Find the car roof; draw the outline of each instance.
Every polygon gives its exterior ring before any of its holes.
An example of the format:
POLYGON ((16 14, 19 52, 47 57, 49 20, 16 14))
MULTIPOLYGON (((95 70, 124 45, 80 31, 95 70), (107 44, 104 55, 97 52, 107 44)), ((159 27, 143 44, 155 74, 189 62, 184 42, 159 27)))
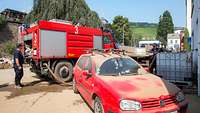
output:
POLYGON ((83 56, 90 56, 92 60, 92 62, 93 60, 98 67, 99 67, 107 60, 113 58, 129 58, 131 57, 121 54, 117 54, 113 53, 115 54, 111 53, 92 53, 88 54, 84 54, 83 56))

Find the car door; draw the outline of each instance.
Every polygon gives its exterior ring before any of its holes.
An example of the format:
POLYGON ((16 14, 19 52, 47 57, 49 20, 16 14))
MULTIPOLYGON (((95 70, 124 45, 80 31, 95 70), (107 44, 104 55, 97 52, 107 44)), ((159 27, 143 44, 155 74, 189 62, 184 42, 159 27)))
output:
POLYGON ((80 93, 84 93, 86 91, 83 90, 82 83, 83 82, 82 79, 83 81, 82 77, 83 67, 84 69, 83 65, 84 67, 84 63, 86 59, 86 58, 87 57, 84 56, 80 57, 75 67, 74 68, 74 75, 77 85, 77 87, 80 93))
POLYGON ((85 97, 89 104, 90 102, 91 104, 92 100, 91 96, 93 91, 94 85, 94 73, 92 67, 93 67, 92 65, 92 61, 90 56, 86 57, 86 58, 83 65, 84 65, 83 71, 85 71, 89 73, 91 75, 89 76, 84 76, 82 73, 81 77, 82 75, 81 79, 82 77, 82 81, 81 83, 86 93, 85 97))

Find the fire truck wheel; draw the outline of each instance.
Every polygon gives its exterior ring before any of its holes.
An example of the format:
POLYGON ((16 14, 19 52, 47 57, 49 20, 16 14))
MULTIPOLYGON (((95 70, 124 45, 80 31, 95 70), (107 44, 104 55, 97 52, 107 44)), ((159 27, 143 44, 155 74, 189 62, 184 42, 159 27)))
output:
POLYGON ((73 67, 71 63, 66 61, 61 61, 63 62, 60 62, 56 65, 55 70, 55 74, 59 76, 59 78, 63 79, 65 82, 70 82, 72 80, 73 76, 73 67))

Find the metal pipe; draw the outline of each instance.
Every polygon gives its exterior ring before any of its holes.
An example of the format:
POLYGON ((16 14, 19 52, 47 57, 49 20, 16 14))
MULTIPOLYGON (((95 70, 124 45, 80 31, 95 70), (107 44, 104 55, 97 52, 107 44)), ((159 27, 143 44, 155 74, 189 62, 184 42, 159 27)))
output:
POLYGON ((124 30, 125 24, 123 24, 123 47, 124 45, 124 37, 125 39, 124 34, 124 30))

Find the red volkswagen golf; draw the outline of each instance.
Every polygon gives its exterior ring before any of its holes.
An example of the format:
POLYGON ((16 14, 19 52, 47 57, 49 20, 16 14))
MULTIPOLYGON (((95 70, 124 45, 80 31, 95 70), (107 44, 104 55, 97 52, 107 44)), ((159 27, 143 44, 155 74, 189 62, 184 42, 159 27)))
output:
POLYGON ((138 63, 129 57, 125 55, 108 53, 96 53, 94 54, 86 54, 81 56, 78 61, 74 69, 73 89, 76 94, 78 91, 88 104, 94 111, 94 113, 186 113, 188 104, 181 90, 174 85, 156 76, 146 72, 138 63))

